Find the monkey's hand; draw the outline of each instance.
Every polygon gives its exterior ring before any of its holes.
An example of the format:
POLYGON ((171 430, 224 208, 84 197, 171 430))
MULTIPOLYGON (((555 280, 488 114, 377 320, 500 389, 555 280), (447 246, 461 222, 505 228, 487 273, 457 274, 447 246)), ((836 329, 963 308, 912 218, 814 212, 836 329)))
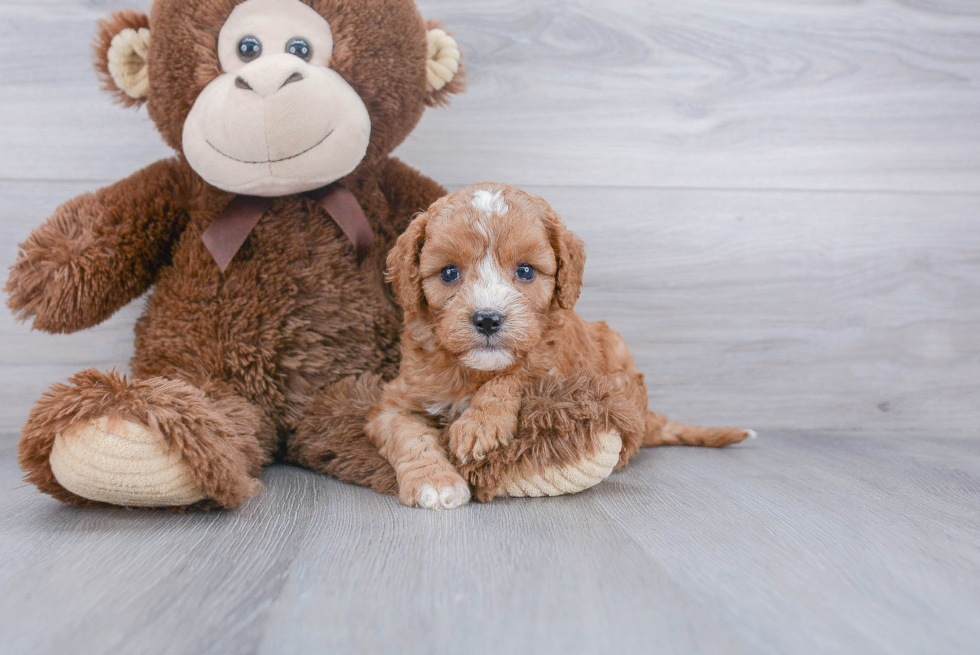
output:
POLYGON ((62 205, 48 221, 36 229, 21 246, 19 256, 11 270, 4 289, 9 295, 7 303, 20 320, 32 319, 35 329, 56 333, 67 333, 97 325, 124 305, 144 292, 153 282, 157 269, 168 256, 173 234, 186 223, 186 212, 181 202, 181 165, 174 160, 164 160, 98 192, 82 195, 62 205))
POLYGON ((7 303, 20 320, 34 319, 34 327, 49 332, 68 332, 95 324, 105 318, 100 296, 106 295, 108 280, 99 270, 111 261, 112 253, 101 242, 93 226, 105 222, 105 209, 93 194, 85 194, 61 206, 47 222, 35 230, 21 246, 18 259, 12 268, 4 290, 9 294, 7 303))
POLYGON ((159 268, 169 257, 174 237, 188 222, 184 199, 189 168, 175 158, 160 161, 109 187, 77 197, 61 206, 48 221, 36 229, 20 247, 20 255, 10 271, 5 290, 10 296, 6 302, 20 320, 34 319, 34 327, 45 332, 72 332, 97 325, 149 288, 159 268))

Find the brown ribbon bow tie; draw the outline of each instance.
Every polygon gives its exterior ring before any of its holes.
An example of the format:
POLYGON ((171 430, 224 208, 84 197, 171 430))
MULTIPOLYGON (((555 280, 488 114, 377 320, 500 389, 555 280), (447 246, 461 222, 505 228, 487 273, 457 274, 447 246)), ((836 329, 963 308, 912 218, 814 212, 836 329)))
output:
MULTIPOLYGON (((225 271, 252 231, 273 202, 272 198, 249 196, 236 196, 203 233, 202 240, 221 271, 225 271)), ((316 202, 325 209, 353 244, 359 265, 363 262, 374 242, 374 233, 368 220, 353 193, 340 184, 336 183, 302 194, 316 202)))

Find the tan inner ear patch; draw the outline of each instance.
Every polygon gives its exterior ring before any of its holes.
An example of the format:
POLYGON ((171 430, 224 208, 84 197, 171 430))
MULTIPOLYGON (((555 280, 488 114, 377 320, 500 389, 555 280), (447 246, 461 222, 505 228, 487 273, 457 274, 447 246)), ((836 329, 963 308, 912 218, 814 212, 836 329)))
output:
POLYGON ((456 41, 443 30, 436 28, 428 31, 427 36, 428 44, 427 83, 430 91, 439 91, 452 81, 459 69, 461 54, 456 41))
POLYGON ((109 72, 116 86, 130 97, 136 99, 146 98, 149 88, 147 58, 150 42, 150 30, 146 28, 134 29, 128 28, 123 30, 113 37, 107 56, 109 72))

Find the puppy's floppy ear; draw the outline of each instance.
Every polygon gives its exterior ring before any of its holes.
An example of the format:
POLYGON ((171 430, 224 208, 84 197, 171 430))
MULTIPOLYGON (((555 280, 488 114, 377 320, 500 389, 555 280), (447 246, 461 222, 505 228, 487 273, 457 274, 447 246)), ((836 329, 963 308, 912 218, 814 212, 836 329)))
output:
POLYGON ((547 228, 557 262, 554 299, 561 308, 569 310, 574 308, 580 294, 586 257, 585 244, 580 238, 567 229, 555 211, 540 199, 544 209, 543 220, 547 228))
POLYGON ((441 22, 430 19, 426 24, 428 53, 426 65, 427 89, 426 104, 431 107, 448 104, 450 95, 462 92, 465 88, 463 67, 461 61, 462 55, 454 38, 443 29, 441 22))
POLYGON ((415 218, 406 230, 399 238, 387 257, 387 281, 391 283, 398 303, 407 315, 418 313, 424 304, 420 266, 420 254, 424 242, 428 213, 422 213, 415 218))
POLYGON ((93 45, 95 64, 103 89, 111 93, 117 101, 126 106, 138 106, 145 102, 149 89, 148 68, 147 59, 150 43, 149 17, 144 13, 128 10, 124 10, 112 14, 98 24, 99 30, 93 45))

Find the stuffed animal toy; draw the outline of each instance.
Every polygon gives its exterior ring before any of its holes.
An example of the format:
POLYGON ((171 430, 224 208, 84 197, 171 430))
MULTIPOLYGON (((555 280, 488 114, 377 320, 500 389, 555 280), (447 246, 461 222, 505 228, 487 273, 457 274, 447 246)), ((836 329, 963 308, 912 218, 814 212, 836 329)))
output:
MULTIPOLYGON (((438 23, 426 23, 411 0, 154 0, 149 15, 125 10, 103 21, 95 46, 96 64, 106 89, 126 106, 145 106, 163 138, 177 153, 109 187, 71 199, 23 243, 6 285, 9 307, 39 330, 65 334, 97 325, 152 287, 137 327, 130 377, 88 369, 49 389, 31 410, 19 444, 19 460, 28 481, 55 498, 77 505, 231 509, 261 490, 261 468, 283 460, 393 495, 397 490, 395 471, 364 434, 365 415, 380 399, 382 383, 398 374, 402 314, 384 277, 385 255, 413 217, 446 193, 443 188, 389 155, 416 126, 426 106, 440 105, 462 89, 459 48, 438 23)), ((533 470, 515 465, 486 467, 477 494, 538 495, 578 491, 605 477, 619 459, 623 443, 595 430, 604 389, 588 379, 541 383, 524 393, 524 417, 566 437, 536 451, 533 470)))
POLYGON ((481 502, 503 495, 556 495, 585 489, 627 463, 641 447, 678 444, 718 447, 745 440, 753 431, 677 424, 647 409, 647 388, 622 338, 604 323, 586 323, 572 311, 581 289, 585 247, 544 200, 506 185, 478 184, 456 192, 439 201, 412 222, 388 257, 389 274, 405 317, 399 377, 385 386, 379 402, 369 410, 366 437, 392 465, 401 503, 432 509, 451 509, 468 502, 472 490, 481 502))
MULTIPOLYGON (((145 106, 163 138, 177 153, 111 186, 70 200, 24 242, 6 285, 9 307, 40 330, 62 334, 92 327, 153 287, 138 325, 131 377, 88 369, 49 389, 32 409, 18 449, 27 480, 60 500, 85 506, 234 507, 260 490, 261 467, 284 456, 326 472, 358 461, 359 450, 339 459, 320 453, 315 461, 295 459, 310 451, 294 441, 318 394, 347 377, 369 372, 389 379, 397 372, 401 315, 383 278, 385 254, 413 217, 446 191, 390 155, 418 123, 426 106, 440 105, 462 88, 457 44, 435 23, 426 23, 411 0, 155 0, 149 14, 121 11, 102 22, 95 46, 96 64, 107 89, 124 105, 145 106)), ((360 462, 358 470, 369 470, 374 461, 360 462)))

